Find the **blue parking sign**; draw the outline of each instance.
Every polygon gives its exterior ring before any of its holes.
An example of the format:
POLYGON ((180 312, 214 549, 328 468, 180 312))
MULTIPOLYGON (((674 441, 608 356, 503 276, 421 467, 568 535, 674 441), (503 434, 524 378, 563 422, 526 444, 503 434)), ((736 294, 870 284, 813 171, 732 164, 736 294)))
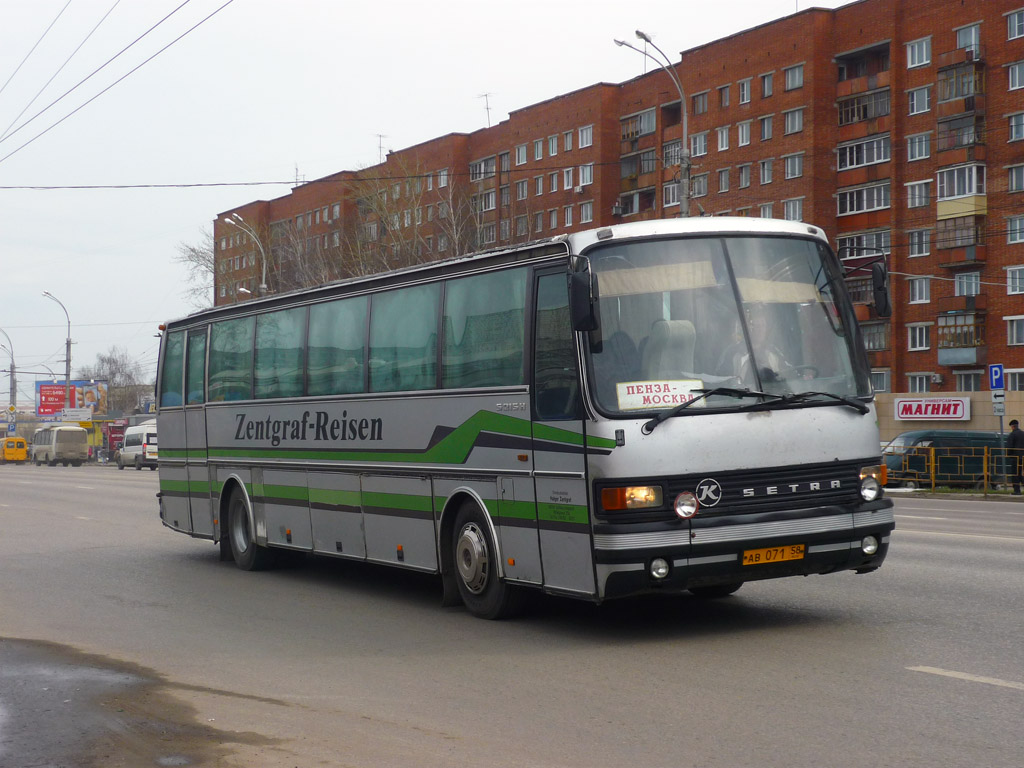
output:
POLYGON ((988 366, 990 389, 995 390, 999 390, 1004 389, 1004 368, 1002 364, 992 364, 988 366))

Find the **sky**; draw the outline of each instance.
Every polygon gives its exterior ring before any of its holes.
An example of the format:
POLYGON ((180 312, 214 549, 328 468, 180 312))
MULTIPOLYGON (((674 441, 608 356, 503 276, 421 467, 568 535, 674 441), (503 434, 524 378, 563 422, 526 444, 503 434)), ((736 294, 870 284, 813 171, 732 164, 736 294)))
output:
MULTIPOLYGON (((175 259, 182 244, 199 244, 217 214, 250 201, 285 196, 296 182, 375 164, 388 149, 401 149, 450 132, 470 132, 508 118, 509 112, 597 82, 623 82, 652 66, 641 54, 613 45, 614 38, 635 41, 635 29, 644 30, 676 62, 679 52, 811 7, 836 8, 850 0, 631 0, 374 0, 0 0, 0 327, 9 337, 18 371, 18 404, 31 405, 36 379, 50 380, 49 369, 63 380, 67 318, 47 290, 63 304, 71 321, 72 375, 116 345, 139 362, 148 381, 155 379, 159 324, 195 311, 186 294, 187 272, 175 259)), ((9 351, 0 349, 0 403, 9 403, 9 351)))

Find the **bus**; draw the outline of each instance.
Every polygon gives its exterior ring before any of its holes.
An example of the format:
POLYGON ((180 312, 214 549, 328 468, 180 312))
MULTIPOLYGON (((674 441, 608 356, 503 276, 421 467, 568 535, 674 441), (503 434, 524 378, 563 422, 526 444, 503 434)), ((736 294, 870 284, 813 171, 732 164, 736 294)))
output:
POLYGON ((59 463, 65 466, 80 466, 89 458, 88 433, 84 428, 77 426, 53 424, 34 431, 32 440, 31 457, 35 465, 45 464, 56 467, 59 463))
POLYGON ((0 438, 0 464, 11 462, 12 463, 24 463, 28 457, 27 443, 24 438, 17 436, 9 436, 5 438, 0 438))
MULTIPOLYGON (((801 575, 875 571, 884 561, 893 528, 865 347, 839 262, 821 229, 804 223, 740 218, 708 217, 628 223, 209 309, 163 325, 158 373, 159 515, 164 526, 218 544, 221 557, 248 571, 265 568, 290 551, 385 564, 440 575, 442 601, 487 619, 515 613, 530 589, 597 602, 647 593, 728 596, 745 582, 801 575)), ((872 266, 876 301, 885 303, 888 278, 883 264, 872 266)))

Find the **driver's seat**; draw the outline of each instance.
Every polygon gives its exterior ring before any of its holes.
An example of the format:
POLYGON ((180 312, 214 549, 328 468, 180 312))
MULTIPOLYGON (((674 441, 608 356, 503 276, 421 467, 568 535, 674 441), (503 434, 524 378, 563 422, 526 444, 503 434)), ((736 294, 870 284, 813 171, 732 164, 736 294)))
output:
POLYGON ((644 348, 641 366, 645 380, 674 379, 686 375, 692 375, 696 335, 694 325, 688 320, 658 320, 653 324, 651 333, 644 348))

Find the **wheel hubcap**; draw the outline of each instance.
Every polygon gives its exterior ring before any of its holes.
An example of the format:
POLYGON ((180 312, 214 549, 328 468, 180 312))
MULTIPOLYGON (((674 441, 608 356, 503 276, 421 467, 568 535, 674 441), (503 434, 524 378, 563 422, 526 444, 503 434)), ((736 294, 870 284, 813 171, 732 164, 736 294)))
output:
POLYGON ((468 523, 463 528, 456 544, 456 561, 460 576, 465 586, 474 594, 480 594, 487 585, 489 573, 489 557, 485 535, 475 523, 468 523))

